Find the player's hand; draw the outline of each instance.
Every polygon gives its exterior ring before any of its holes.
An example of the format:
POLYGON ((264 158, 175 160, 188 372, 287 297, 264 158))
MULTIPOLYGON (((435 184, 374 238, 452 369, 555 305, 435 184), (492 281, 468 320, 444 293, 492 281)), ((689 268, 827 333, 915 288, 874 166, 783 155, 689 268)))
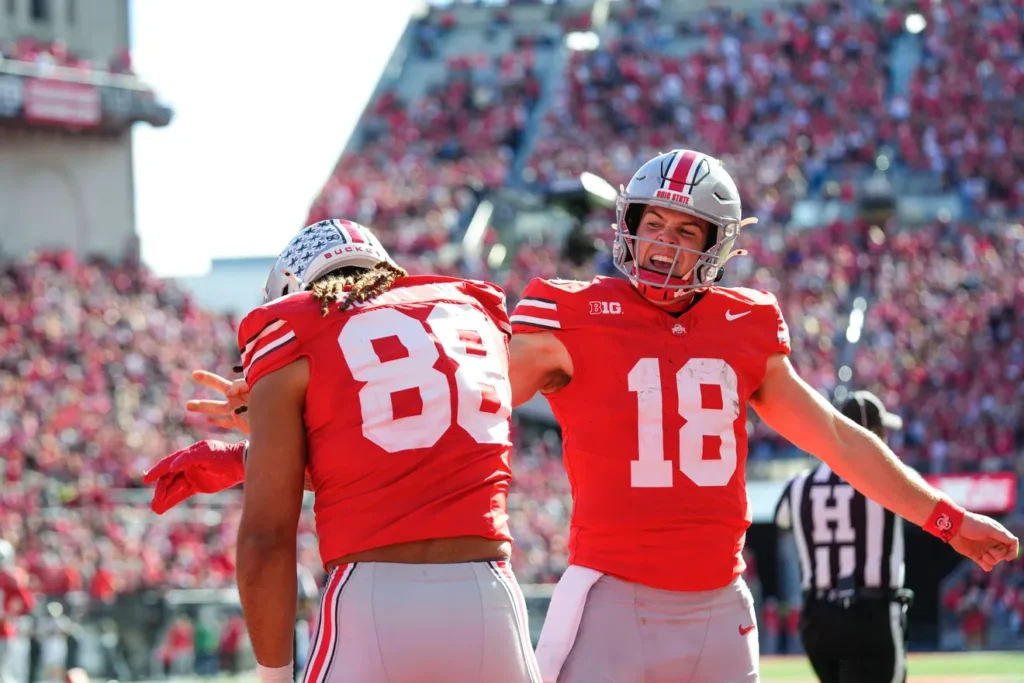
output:
POLYGON ((147 485, 157 483, 150 509, 158 514, 162 514, 183 501, 198 493, 215 493, 233 487, 244 480, 244 460, 245 442, 233 443, 211 440, 204 440, 195 443, 164 458, 151 469, 144 473, 143 482, 147 485))
POLYGON ((233 382, 214 373, 203 370, 196 370, 191 374, 194 381, 223 395, 226 400, 189 400, 185 406, 188 411, 205 415, 210 423, 228 429, 237 429, 245 434, 249 433, 248 415, 246 413, 249 394, 249 388, 244 379, 238 379, 233 382))
POLYGON ((1012 561, 1017 559, 1020 547, 1018 539, 999 523, 989 517, 967 512, 956 535, 949 543, 959 553, 973 560, 986 571, 991 571, 1000 561, 1012 561))

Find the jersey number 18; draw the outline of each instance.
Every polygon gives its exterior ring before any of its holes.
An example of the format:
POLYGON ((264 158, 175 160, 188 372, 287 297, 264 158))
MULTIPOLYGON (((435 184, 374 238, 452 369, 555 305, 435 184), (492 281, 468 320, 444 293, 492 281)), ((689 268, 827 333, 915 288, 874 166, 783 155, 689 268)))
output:
MULTIPOLYGON (((703 487, 724 486, 729 482, 737 466, 737 448, 734 423, 740 415, 736 373, 730 365, 721 359, 691 358, 675 375, 678 399, 678 412, 686 421, 679 431, 679 470, 696 484, 703 487), (700 385, 716 385, 721 391, 721 407, 705 408, 700 385), (705 436, 720 438, 719 458, 705 459, 705 436)), ((638 394, 638 460, 631 462, 631 487, 665 488, 673 486, 673 465, 665 459, 663 429, 663 394, 659 360, 655 358, 641 358, 627 375, 629 391, 638 394)))

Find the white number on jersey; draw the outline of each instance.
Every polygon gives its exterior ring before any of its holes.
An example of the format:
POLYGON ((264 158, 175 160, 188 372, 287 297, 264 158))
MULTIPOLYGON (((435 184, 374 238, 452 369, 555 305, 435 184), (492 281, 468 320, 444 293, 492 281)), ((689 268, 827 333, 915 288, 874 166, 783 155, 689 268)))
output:
MULTIPOLYGON (((676 374, 679 413, 686 421, 679 433, 679 470, 700 487, 723 486, 729 482, 737 466, 737 449, 735 433, 735 422, 739 416, 739 402, 736 373, 724 360, 692 358, 676 374), (721 391, 722 408, 704 408, 700 385, 714 385, 721 391), (719 458, 705 460, 704 436, 720 437, 719 458)), ((638 460, 631 462, 631 487, 665 488, 673 486, 673 470, 671 462, 665 459, 663 432, 663 395, 659 360, 654 358, 641 358, 627 376, 629 390, 638 394, 638 460)))
POLYGON ((425 323, 392 308, 378 308, 353 316, 341 330, 338 343, 354 378, 366 383, 359 392, 363 436, 390 453, 433 447, 455 423, 480 443, 501 443, 509 440, 509 416, 511 412, 511 387, 500 361, 503 352, 501 334, 484 314, 469 304, 436 303, 425 323), (442 354, 438 349, 438 342, 445 356, 459 364, 454 374, 457 391, 455 420, 452 415, 452 399, 448 376, 435 367, 442 354), (418 399, 422 406, 417 414, 396 417, 394 399, 400 393, 407 401, 418 399))

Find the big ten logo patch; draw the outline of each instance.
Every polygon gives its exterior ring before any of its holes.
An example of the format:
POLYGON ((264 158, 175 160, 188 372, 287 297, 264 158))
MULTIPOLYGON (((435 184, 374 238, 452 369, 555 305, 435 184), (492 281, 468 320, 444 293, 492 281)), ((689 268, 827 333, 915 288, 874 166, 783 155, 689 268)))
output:
POLYGON ((622 313, 621 303, 613 301, 611 302, 603 301, 590 301, 590 314, 594 315, 605 314, 612 314, 617 315, 622 313))

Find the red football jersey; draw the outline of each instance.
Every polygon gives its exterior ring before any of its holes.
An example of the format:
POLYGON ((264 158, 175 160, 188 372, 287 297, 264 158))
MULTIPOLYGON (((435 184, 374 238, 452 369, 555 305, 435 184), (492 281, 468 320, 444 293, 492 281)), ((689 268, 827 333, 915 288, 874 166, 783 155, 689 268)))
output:
POLYGON ((509 465, 511 388, 508 378, 508 342, 510 330, 503 291, 488 283, 440 277, 401 278, 392 290, 343 312, 335 310, 321 317, 321 303, 305 292, 287 296, 251 312, 240 324, 239 339, 245 378, 254 387, 263 376, 304 356, 311 372, 304 417, 308 435, 308 467, 314 490, 316 524, 323 564, 348 554, 403 542, 469 535, 510 541, 506 500, 511 474, 509 465))
POLYGON ((790 352, 789 332, 773 295, 748 289, 712 288, 688 311, 676 317, 648 303, 626 280, 599 277, 589 282, 535 279, 529 283, 510 320, 515 334, 551 332, 565 345, 573 362, 573 377, 567 386, 546 396, 562 429, 565 464, 573 494, 569 562, 643 585, 678 591, 710 590, 727 585, 744 570, 741 550, 751 520, 745 483, 747 401, 760 384, 770 355, 790 352))
POLYGON ((24 573, 19 568, 12 568, 0 570, 0 640, 13 638, 17 635, 14 620, 15 618, 29 614, 35 605, 35 598, 28 588, 28 580, 24 573))

